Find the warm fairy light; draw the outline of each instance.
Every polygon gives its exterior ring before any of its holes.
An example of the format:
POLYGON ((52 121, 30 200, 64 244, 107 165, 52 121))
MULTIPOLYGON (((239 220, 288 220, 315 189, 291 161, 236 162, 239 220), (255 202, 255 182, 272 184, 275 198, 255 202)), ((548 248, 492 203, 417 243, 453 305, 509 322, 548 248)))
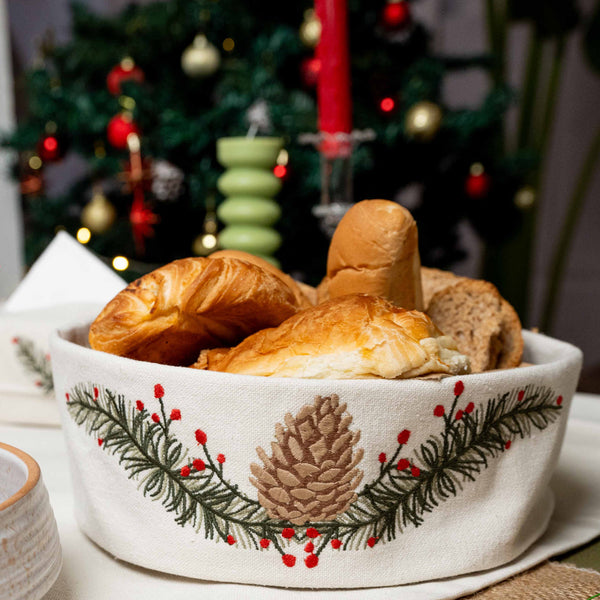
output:
POLYGON ((289 155, 288 151, 284 148, 282 148, 279 152, 276 160, 276 164, 279 165, 287 165, 289 160, 289 155))
POLYGON ((127 258, 123 256, 117 256, 113 258, 112 264, 113 268, 118 271, 122 271, 126 270, 129 266, 129 262, 127 258))
POLYGON ((38 155, 35 155, 31 156, 28 162, 29 167, 34 170, 37 170, 41 168, 43 164, 41 159, 38 155))
POLYGON ((136 102, 134 98, 125 95, 121 95, 118 101, 122 108, 129 111, 133 111, 134 110, 136 106, 136 102))
POLYGON ((43 141, 43 146, 45 150, 49 153, 52 153, 56 151, 58 147, 58 142, 56 138, 52 136, 47 136, 43 141))
POLYGON ((76 237, 78 241, 82 244, 86 244, 90 241, 91 237, 91 230, 86 227, 81 227, 77 232, 76 237))
POLYGON ((222 45, 223 49, 227 52, 230 52, 234 50, 235 44, 234 40, 230 37, 228 37, 223 41, 222 45))
POLYGON ((482 175, 485 171, 484 167, 481 163, 477 162, 477 163, 472 164, 470 168, 470 174, 476 177, 482 175))
POLYGON ((216 247, 218 242, 217 237, 213 234, 208 233, 203 236, 202 237, 202 242, 201 242, 204 247, 208 249, 212 249, 216 247))
POLYGON ((278 165, 274 167, 273 172, 276 177, 281 178, 285 177, 286 173, 287 173, 287 169, 285 165, 278 165))
POLYGON ((387 97, 382 99, 380 103, 380 107, 383 112, 390 112, 394 109, 395 105, 394 101, 391 97, 387 97))

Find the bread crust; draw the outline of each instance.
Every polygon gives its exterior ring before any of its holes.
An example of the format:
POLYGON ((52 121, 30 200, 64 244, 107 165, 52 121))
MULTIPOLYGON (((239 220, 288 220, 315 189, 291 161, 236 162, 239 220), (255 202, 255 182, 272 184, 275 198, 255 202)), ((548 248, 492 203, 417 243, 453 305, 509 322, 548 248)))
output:
POLYGON ((468 373, 468 359, 458 353, 452 339, 442 335, 429 318, 422 313, 399 308, 379 297, 358 294, 335 298, 291 317, 277 327, 257 332, 226 353, 207 352, 203 354, 195 366, 223 372, 264 376, 343 379, 350 378, 407 378, 429 373, 468 373))
POLYGON ((109 302, 90 327, 89 339, 91 348, 134 359, 173 365, 188 365, 195 360, 202 348, 230 346, 262 328, 275 326, 301 309, 301 305, 291 289, 278 277, 249 262, 229 257, 215 258, 187 258, 174 261, 136 280, 109 302))
POLYGON ((328 294, 330 298, 357 293, 364 293, 385 298, 397 306, 408 309, 423 310, 417 226, 409 211, 398 204, 387 200, 375 199, 361 201, 351 207, 337 226, 331 241, 327 259, 328 294))

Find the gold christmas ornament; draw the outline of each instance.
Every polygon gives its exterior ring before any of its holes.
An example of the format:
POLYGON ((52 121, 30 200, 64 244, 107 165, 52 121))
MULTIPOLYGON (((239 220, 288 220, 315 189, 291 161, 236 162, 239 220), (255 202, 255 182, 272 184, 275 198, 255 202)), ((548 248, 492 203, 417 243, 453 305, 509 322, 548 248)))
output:
POLYGON ((81 215, 81 220, 82 224, 95 234, 101 234, 109 230, 116 218, 116 211, 114 207, 101 191, 95 190, 91 200, 83 209, 81 215))
POLYGON ((315 48, 319 43, 321 35, 321 23, 314 10, 312 9, 307 9, 304 14, 304 19, 300 27, 299 34, 301 42, 306 46, 310 48, 315 48))
POLYGON ((220 66, 221 58, 217 48, 209 42, 205 35, 198 34, 191 45, 183 52, 181 59, 182 70, 190 77, 197 78, 208 77, 216 72, 220 66))
POLYGON ((408 136, 418 141, 429 141, 436 135, 441 125, 442 119, 442 111, 438 105, 429 101, 421 101, 412 106, 406 114, 405 129, 408 136))
POLYGON ((527 185, 519 189, 516 193, 514 199, 515 206, 521 210, 527 210, 531 208, 535 203, 536 199, 536 193, 535 189, 531 186, 527 185))
POLYGON ((354 448, 360 437, 360 432, 348 430, 353 418, 346 411, 346 404, 340 404, 337 394, 326 397, 317 396, 313 404, 302 407, 295 417, 288 413, 284 419, 286 427, 276 423, 275 436, 277 441, 271 442, 272 457, 259 447, 257 453, 264 466, 253 463, 250 468, 253 475, 249 480, 258 490, 258 499, 271 518, 286 520, 299 526, 308 521, 331 521, 347 510, 357 497, 355 491, 364 473, 356 467, 363 457, 363 450, 354 448))

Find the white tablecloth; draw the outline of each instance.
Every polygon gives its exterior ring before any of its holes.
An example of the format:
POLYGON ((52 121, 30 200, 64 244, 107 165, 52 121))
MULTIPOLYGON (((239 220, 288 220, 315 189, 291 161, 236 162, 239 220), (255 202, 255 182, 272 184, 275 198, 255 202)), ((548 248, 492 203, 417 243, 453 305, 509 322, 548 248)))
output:
POLYGON ((285 590, 274 588, 198 581, 160 574, 117 561, 84 536, 78 529, 73 514, 73 499, 65 446, 60 429, 0 425, 0 441, 19 447, 34 457, 40 465, 57 521, 63 550, 64 566, 58 579, 46 596, 44 600, 103 600, 115 598, 135 600, 206 598, 212 600, 230 599, 291 600, 392 600, 449 600, 469 594, 531 567, 550 557, 588 542, 600 534, 600 397, 577 393, 575 399, 557 472, 551 482, 558 503, 547 533, 520 558, 504 567, 463 577, 392 588, 333 591, 285 590))

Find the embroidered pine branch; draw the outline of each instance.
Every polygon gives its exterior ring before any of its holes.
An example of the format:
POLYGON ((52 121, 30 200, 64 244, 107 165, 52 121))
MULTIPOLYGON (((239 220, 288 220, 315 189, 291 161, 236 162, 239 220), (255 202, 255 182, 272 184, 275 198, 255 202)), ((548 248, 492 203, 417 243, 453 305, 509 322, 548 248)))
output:
POLYGON ((173 422, 181 419, 180 410, 173 409, 168 418, 163 401, 164 391, 160 385, 155 386, 155 395, 160 405, 160 413, 150 413, 139 399, 134 406, 112 391, 88 385, 78 385, 67 396, 67 409, 76 423, 85 426, 87 433, 96 437, 99 446, 118 457, 119 464, 125 468, 130 479, 135 479, 144 495, 161 501, 166 510, 175 514, 175 521, 181 525, 190 524, 210 539, 220 539, 230 544, 239 543, 243 546, 265 547, 265 541, 272 542, 282 555, 281 533, 286 524, 269 518, 258 502, 246 496, 223 477, 224 455, 218 455, 215 462, 207 447, 207 436, 202 430, 196 430, 196 440, 202 448, 203 458, 192 458, 171 431, 173 422))
POLYGON ((52 392, 54 388, 51 368, 48 354, 36 348, 34 342, 26 338, 19 337, 12 340, 16 347, 17 356, 26 371, 36 376, 35 384, 39 387, 48 395, 52 392))
POLYGON ((474 481, 476 475, 488 466, 489 461, 509 449, 514 440, 530 436, 533 429, 542 430, 556 420, 561 409, 562 397, 555 398, 553 390, 549 388, 528 388, 507 393, 489 401, 484 407, 476 408, 471 401, 463 408, 457 408, 463 389, 461 382, 456 388, 454 402, 448 412, 441 404, 434 409, 434 415, 443 418, 444 428, 440 435, 431 437, 414 452, 416 462, 402 456, 404 448, 410 437, 410 431, 404 430, 398 436, 398 446, 390 461, 382 454, 379 460, 385 459, 377 479, 362 489, 356 502, 333 522, 312 523, 322 536, 316 555, 334 540, 345 548, 355 548, 366 544, 373 547, 379 540, 390 541, 408 525, 418 526, 423 522, 424 514, 431 511, 443 501, 457 495, 466 481, 474 481))

